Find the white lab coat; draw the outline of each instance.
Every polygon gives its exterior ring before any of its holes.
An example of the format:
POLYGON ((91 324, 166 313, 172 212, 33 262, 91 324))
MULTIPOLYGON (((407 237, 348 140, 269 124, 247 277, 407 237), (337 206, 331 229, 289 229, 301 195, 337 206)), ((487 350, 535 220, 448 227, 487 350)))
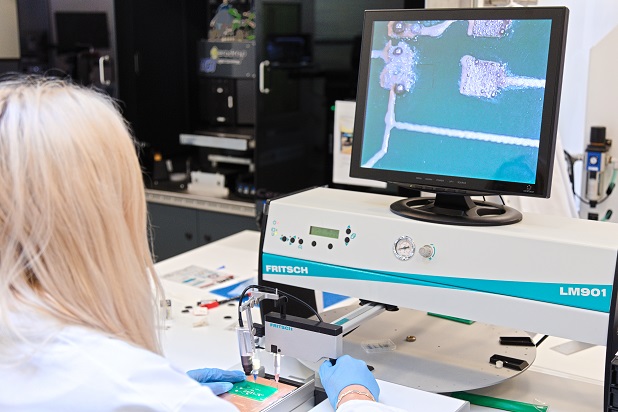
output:
POLYGON ((238 411, 232 404, 221 399, 179 370, 173 367, 167 359, 144 349, 129 344, 125 342, 82 327, 66 327, 60 331, 56 337, 39 349, 29 360, 14 366, 0 365, 0 411, 22 412, 29 411, 169 411, 238 411))
MULTIPOLYGON (((84 411, 94 412, 127 411, 199 411, 238 412, 234 405, 217 397, 207 388, 202 386, 175 367, 165 358, 149 351, 86 328, 73 326, 63 328, 55 337, 40 348, 28 359, 16 365, 0 365, 0 412, 22 412, 45 411, 49 412, 84 411)), ((362 412, 399 411, 377 403, 368 401, 351 401, 338 408, 339 412, 354 411, 362 412)))

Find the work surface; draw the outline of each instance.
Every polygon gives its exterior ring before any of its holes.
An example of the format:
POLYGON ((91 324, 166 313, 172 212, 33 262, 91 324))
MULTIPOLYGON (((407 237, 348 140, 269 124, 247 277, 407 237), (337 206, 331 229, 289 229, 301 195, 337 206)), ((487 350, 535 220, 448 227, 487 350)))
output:
MULTIPOLYGON (((243 280, 257 279, 259 232, 245 231, 232 236, 163 261, 156 264, 157 273, 161 276, 167 297, 171 302, 171 318, 167 323, 163 338, 164 351, 167 357, 180 368, 186 370, 204 367, 214 367, 229 369, 239 364, 238 346, 235 330, 237 323, 237 304, 224 304, 209 311, 206 316, 195 316, 190 309, 184 312, 186 306, 195 306, 197 301, 203 299, 222 299, 221 293, 243 280), (224 279, 225 275, 234 275, 233 279, 202 288, 188 285, 195 282, 191 277, 181 280, 182 273, 172 279, 168 275, 191 267, 205 269, 201 276, 206 278, 210 276, 218 280, 224 279)), ((578 343, 554 337, 550 337, 539 346, 535 362, 527 371, 500 384, 473 392, 493 397, 549 406, 550 412, 600 412, 603 407, 603 374, 605 347, 591 347, 572 353, 583 346, 578 343)), ((403 393, 388 383, 380 382, 382 390, 382 401, 387 404, 410 405, 409 410, 415 410, 403 393)), ((324 403, 315 407, 314 411, 330 411, 330 405, 324 403)), ((496 411, 489 408, 472 405, 471 411, 496 411)))

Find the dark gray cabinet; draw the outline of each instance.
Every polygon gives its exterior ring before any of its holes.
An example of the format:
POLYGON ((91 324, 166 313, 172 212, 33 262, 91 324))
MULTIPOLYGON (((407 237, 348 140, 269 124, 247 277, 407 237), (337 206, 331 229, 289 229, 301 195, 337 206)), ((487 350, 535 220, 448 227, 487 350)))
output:
POLYGON ((198 236, 197 240, 199 246, 215 241, 239 232, 243 230, 258 230, 255 218, 199 210, 197 214, 197 232, 198 236))
POLYGON ((151 234, 154 254, 157 262, 187 251, 245 230, 258 230, 256 222, 254 217, 208 211, 185 207, 148 202, 148 211, 152 229, 151 234))
POLYGON ((195 248, 198 246, 197 237, 197 210, 159 204, 149 203, 148 207, 151 229, 153 252, 156 260, 159 261, 176 255, 195 248))

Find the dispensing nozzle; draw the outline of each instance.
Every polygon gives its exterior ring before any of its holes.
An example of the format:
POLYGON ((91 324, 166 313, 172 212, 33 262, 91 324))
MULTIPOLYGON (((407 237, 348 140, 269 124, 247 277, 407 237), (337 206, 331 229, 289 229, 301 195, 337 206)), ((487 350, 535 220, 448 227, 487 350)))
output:
POLYGON ((236 328, 238 341, 242 367, 244 372, 247 376, 251 374, 254 369, 253 359, 254 355, 254 345, 253 338, 249 329, 245 327, 241 328, 236 328))
POLYGON ((257 380, 257 379, 260 367, 261 367, 261 363, 259 357, 255 356, 254 356, 252 361, 253 365, 253 370, 252 368, 251 374, 253 375, 254 381, 255 383, 257 380))

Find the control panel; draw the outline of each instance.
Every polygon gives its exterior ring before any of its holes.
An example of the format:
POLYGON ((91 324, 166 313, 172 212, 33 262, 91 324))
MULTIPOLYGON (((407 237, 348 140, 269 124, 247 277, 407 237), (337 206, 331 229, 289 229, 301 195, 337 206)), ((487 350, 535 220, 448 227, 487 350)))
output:
MULTIPOLYGON (((308 224, 301 225, 301 230, 293 230, 285 225, 285 221, 274 218, 269 223, 268 232, 272 238, 277 239, 281 244, 305 252, 299 256, 311 260, 311 250, 337 253, 342 249, 353 248, 357 238, 357 234, 353 224, 333 225, 328 226, 308 224)), ((393 257, 401 261, 407 261, 417 255, 419 259, 433 260, 436 255, 436 246, 432 243, 423 243, 418 250, 414 238, 408 234, 392 236, 392 242, 386 245, 392 247, 393 257)), ((374 239, 375 236, 368 235, 374 239)))

